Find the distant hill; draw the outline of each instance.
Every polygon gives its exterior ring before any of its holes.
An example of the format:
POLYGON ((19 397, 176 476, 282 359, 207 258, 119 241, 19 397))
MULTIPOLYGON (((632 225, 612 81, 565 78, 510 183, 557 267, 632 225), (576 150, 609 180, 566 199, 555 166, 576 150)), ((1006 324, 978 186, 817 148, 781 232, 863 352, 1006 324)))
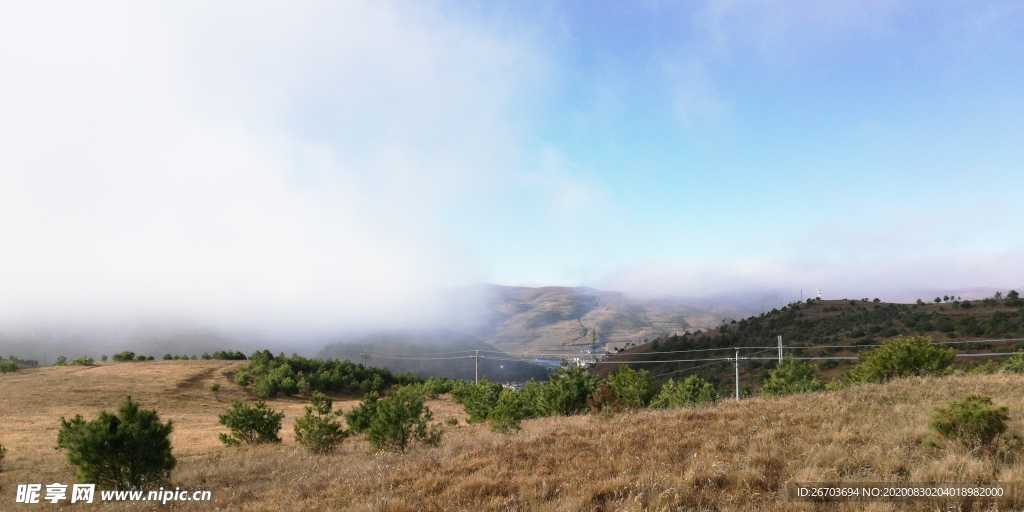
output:
POLYGON ((452 291, 450 297, 453 309, 459 312, 447 323, 452 329, 477 338, 501 350, 511 353, 541 354, 552 352, 563 354, 586 352, 595 344, 599 353, 629 344, 690 331, 714 329, 722 323, 746 315, 745 311, 737 307, 712 304, 699 305, 679 299, 640 300, 627 298, 623 293, 580 287, 548 287, 532 288, 481 284, 452 291))
MULTIPOLYGON (((803 303, 793 303, 758 316, 751 316, 706 332, 665 337, 614 354, 591 369, 596 375, 603 376, 617 368, 616 361, 666 361, 656 363, 632 364, 632 368, 647 370, 653 376, 661 375, 663 380, 695 373, 718 384, 720 390, 728 394, 734 383, 732 362, 668 362, 674 360, 734 357, 733 350, 678 353, 682 351, 740 347, 765 347, 760 357, 776 357, 777 336, 781 335, 788 354, 810 357, 821 356, 856 356, 864 351, 865 345, 877 345, 901 335, 929 336, 940 342, 1001 339, 1015 340, 1005 342, 949 345, 958 353, 979 353, 1010 352, 1024 348, 1024 300, 1015 297, 999 300, 994 298, 972 301, 950 301, 938 303, 901 304, 860 300, 814 300, 803 303)), ((749 360, 741 363, 741 383, 757 388, 774 365, 773 361, 749 360)), ((827 382, 848 370, 855 361, 822 360, 814 363, 818 369, 818 378, 827 382)), ((958 358, 957 365, 961 367, 985 362, 986 358, 958 358)), ((741 355, 751 354, 746 349, 741 355)))
POLYGON ((409 373, 422 377, 445 377, 454 379, 473 380, 476 372, 475 362, 472 358, 478 350, 483 357, 479 362, 479 376, 493 382, 526 381, 532 378, 546 381, 548 369, 542 365, 521 361, 514 361, 512 356, 501 352, 475 338, 449 330, 401 332, 371 335, 348 342, 330 344, 321 351, 318 357, 325 358, 346 359, 359 363, 364 362, 362 355, 366 352, 370 357, 365 363, 371 366, 386 368, 394 372, 409 373))
POLYGON ((222 333, 212 329, 170 326, 155 328, 126 327, 122 328, 102 327, 82 327, 45 325, 35 328, 12 329, 0 332, 0 355, 36 360, 42 364, 53 364, 58 356, 63 355, 71 359, 85 354, 99 360, 101 355, 112 355, 119 352, 132 351, 141 355, 152 355, 158 359, 165 354, 196 356, 217 351, 238 350, 248 354, 255 350, 268 347, 280 350, 284 348, 270 345, 267 340, 254 340, 222 333))

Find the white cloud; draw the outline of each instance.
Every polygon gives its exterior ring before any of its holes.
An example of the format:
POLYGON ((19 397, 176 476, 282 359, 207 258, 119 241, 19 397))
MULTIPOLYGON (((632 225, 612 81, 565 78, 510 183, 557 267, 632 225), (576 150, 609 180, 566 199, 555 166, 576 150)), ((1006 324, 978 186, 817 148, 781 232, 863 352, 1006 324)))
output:
POLYGON ((796 301, 801 288, 805 297, 811 297, 817 288, 823 289, 823 298, 830 299, 876 297, 889 301, 908 301, 930 294, 977 288, 989 288, 1001 290, 1024 287, 1024 272, 1017 263, 1024 255, 1020 253, 961 253, 926 258, 845 260, 808 259, 778 260, 750 260, 698 265, 686 265, 654 262, 623 269, 606 277, 602 284, 605 288, 617 290, 639 297, 751 297, 766 293, 780 295, 796 301))
POLYGON ((399 315, 415 321, 416 299, 462 274, 437 231, 445 203, 503 180, 516 153, 517 111, 511 102, 539 83, 541 64, 530 41, 434 7, 388 2, 307 3, 273 6, 110 3, 49 5, 30 2, 9 6, 0 27, 0 67, 6 71, 0 87, 0 234, 5 249, 0 254, 0 307, 6 320, 185 318, 231 327, 281 324, 313 329, 392 321, 399 315))

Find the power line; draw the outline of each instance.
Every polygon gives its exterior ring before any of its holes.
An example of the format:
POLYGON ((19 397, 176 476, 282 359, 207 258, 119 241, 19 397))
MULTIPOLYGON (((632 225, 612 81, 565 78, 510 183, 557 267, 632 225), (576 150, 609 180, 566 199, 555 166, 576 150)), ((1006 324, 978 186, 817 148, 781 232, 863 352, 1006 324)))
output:
MULTIPOLYGON (((399 353, 393 352, 387 352, 369 351, 367 352, 374 355, 385 356, 389 356, 393 355, 398 356, 402 356, 409 355, 409 352, 403 352, 399 353)), ((462 351, 436 352, 425 353, 425 355, 444 355, 451 354, 474 353, 474 350, 466 350, 462 351)), ((495 352, 500 352, 498 351, 492 351, 495 352)))
POLYGON ((1013 352, 991 352, 987 353, 958 353, 953 355, 957 357, 982 357, 988 355, 1013 355, 1013 352))
MULTIPOLYGON (((795 357, 792 359, 801 360, 858 360, 858 357, 848 356, 818 356, 816 357, 795 357)), ((970 357, 1001 356, 1012 356, 1014 353, 1000 352, 995 353, 970 353, 954 354, 954 357, 970 357)), ((759 358, 748 358, 754 360, 776 360, 776 358, 764 357, 759 358)))
POLYGON ((448 360, 467 359, 471 359, 476 356, 471 355, 467 356, 449 357, 408 357, 386 356, 379 356, 378 354, 370 353, 372 355, 376 355, 379 359, 398 360, 448 360))
POLYGON ((984 340, 951 341, 943 342, 936 342, 936 344, 959 344, 982 343, 1004 342, 1013 341, 1024 341, 1024 338, 1014 338, 1010 339, 984 340))
MULTIPOLYGON (((654 351, 631 353, 633 352, 622 352, 610 354, 612 356, 617 356, 621 355, 626 356, 656 354, 667 354, 690 353, 703 352, 720 351, 733 350, 737 347, 724 347, 722 348, 694 349, 675 351, 654 351)), ((762 348, 760 347, 738 347, 744 349, 762 348)))
MULTIPOLYGON (((651 378, 687 371, 729 361, 738 365, 739 360, 774 361, 776 357, 754 357, 758 354, 776 350, 776 347, 747 347, 728 347, 635 353, 615 354, 635 357, 653 354, 679 354, 733 351, 738 354, 733 357, 721 357, 661 360, 615 360, 593 361, 591 365, 606 364, 622 365, 643 364, 707 363, 699 366, 656 375, 651 378), (739 356, 740 350, 758 350, 744 356, 739 356)), ((372 355, 381 359, 396 360, 440 360, 447 361, 465 359, 474 359, 477 370, 481 359, 500 361, 529 363, 542 362, 544 356, 576 356, 576 353, 522 353, 520 358, 510 357, 518 354, 498 351, 482 350, 472 350, 434 353, 418 356, 403 354, 364 351, 361 355, 365 362, 372 355), (446 354, 467 354, 471 355, 440 357, 446 354), (486 353, 499 354, 501 356, 485 355, 486 353)), ((800 347, 794 346, 782 347, 789 350, 808 350, 832 348, 850 350, 864 348, 874 348, 886 346, 881 344, 869 345, 824 345, 800 347)), ((935 345, 974 344, 1024 341, 1024 337, 1001 339, 934 342, 935 345)), ((802 356, 793 358, 799 360, 857 360, 856 356, 802 356)), ((993 357, 1013 355, 1007 351, 998 353, 962 354, 955 354, 956 357, 993 357)))
POLYGON ((723 358, 690 359, 674 360, 637 361, 596 361, 594 364, 640 364, 659 364, 666 363, 689 362, 718 361, 732 361, 734 357, 725 357, 723 358))
MULTIPOLYGON (((508 356, 536 357, 541 356, 576 356, 584 352, 504 352, 496 350, 461 350, 463 351, 432 352, 424 356, 437 356, 455 354, 471 354, 466 357, 471 357, 477 353, 487 353, 500 354, 508 356)), ((753 346, 746 346, 742 347, 727 347, 670 351, 651 351, 634 353, 624 352, 609 354, 613 356, 642 356, 650 354, 678 354, 723 351, 744 350, 752 350, 764 348, 753 346)), ((784 346, 784 349, 792 350, 833 348, 846 349, 873 348, 885 346, 884 344, 869 344, 865 345, 819 345, 802 347, 794 346, 784 346)), ((975 340, 936 342, 932 343, 938 345, 971 344, 1024 341, 1024 337, 1003 339, 975 340)), ((367 354, 394 359, 424 359, 424 357, 409 357, 409 353, 404 353, 369 351, 363 351, 367 354)), ((442 358, 432 357, 428 359, 456 359, 459 357, 451 358, 442 358)))
POLYGON ((674 371, 647 377, 652 379, 671 374, 689 371, 695 370, 706 367, 715 365, 720 363, 723 361, 717 361, 710 363, 696 366, 674 371))

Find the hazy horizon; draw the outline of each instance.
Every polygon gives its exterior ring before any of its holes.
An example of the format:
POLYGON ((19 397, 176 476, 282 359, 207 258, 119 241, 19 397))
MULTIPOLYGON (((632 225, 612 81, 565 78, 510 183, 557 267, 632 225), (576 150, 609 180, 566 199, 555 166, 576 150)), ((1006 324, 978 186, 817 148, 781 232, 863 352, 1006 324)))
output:
POLYGON ((530 286, 586 286, 639 298, 721 299, 754 308, 768 296, 786 301, 815 295, 907 302, 942 294, 1024 289, 1024 204, 1024 8, 1018 2, 708 2, 579 3, 536 0, 500 7, 464 2, 306 2, 245 6, 220 3, 7 3, 0 18, 0 112, 0 334, 78 339, 193 330, 204 336, 285 340, 280 348, 386 328, 444 327, 447 291, 475 283, 530 286))

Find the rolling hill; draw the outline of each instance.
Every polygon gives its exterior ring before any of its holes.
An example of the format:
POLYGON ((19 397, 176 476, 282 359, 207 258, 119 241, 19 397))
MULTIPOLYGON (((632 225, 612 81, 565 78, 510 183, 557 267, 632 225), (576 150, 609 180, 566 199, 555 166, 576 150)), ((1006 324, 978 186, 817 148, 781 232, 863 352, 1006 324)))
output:
MULTIPOLYGON (((908 379, 773 400, 724 401, 710 407, 639 411, 608 416, 551 417, 523 422, 523 430, 514 436, 494 433, 485 425, 467 425, 462 407, 443 399, 427 401, 437 419, 457 418, 457 426, 448 426, 440 448, 413 447, 407 454, 373 452, 359 436, 346 440, 334 454, 314 455, 295 444, 291 428, 307 403, 304 397, 268 399, 268 406, 285 413, 281 444, 225 448, 217 439, 217 417, 234 399, 253 400, 247 391, 230 383, 235 361, 158 361, 28 369, 0 376, 1 442, 8 450, 0 477, 0 509, 33 511, 48 505, 14 504, 15 486, 25 483, 73 483, 74 471, 54 447, 60 417, 81 414, 91 420, 102 410, 112 411, 128 393, 144 408, 156 409, 162 420, 173 420, 172 446, 178 462, 170 483, 186 491, 209 490, 213 501, 169 503, 170 510, 306 511, 575 510, 714 510, 718 511, 777 510, 937 510, 932 504, 811 504, 786 501, 785 486, 792 482, 1013 482, 1024 473, 1024 459, 991 459, 936 436, 927 425, 935 408, 971 393, 980 393, 1009 408, 1010 434, 1021 434, 1024 417, 1023 376, 1014 374, 908 379), (222 386, 219 397, 207 391, 212 383, 222 386)), ((99 512, 165 508, 131 502, 101 502, 85 507, 99 512)), ((336 406, 348 410, 355 404, 355 397, 337 397, 336 406)))
MULTIPOLYGON (((729 394, 734 382, 732 363, 707 361, 671 362, 682 359, 705 359, 734 357, 733 347, 744 347, 743 356, 754 355, 758 347, 764 349, 755 355, 769 360, 752 359, 741 362, 741 383, 756 388, 775 364, 770 359, 777 357, 777 337, 781 335, 787 353, 802 357, 855 357, 866 349, 902 335, 929 336, 935 341, 946 343, 958 353, 1007 353, 1024 348, 1024 301, 1011 294, 1013 298, 904 304, 860 300, 813 300, 802 303, 793 303, 757 316, 747 317, 709 331, 665 337, 615 353, 591 370, 599 376, 604 376, 619 364, 633 362, 632 367, 649 371, 651 375, 662 375, 662 380, 688 374, 688 369, 708 380, 717 383, 720 391, 729 394), (972 343, 991 339, 1009 339, 1004 342, 972 343)), ((817 360, 818 378, 828 382, 849 368, 856 360, 817 360)), ((964 357, 957 360, 957 366, 964 367, 983 363, 992 357, 964 357)))
POLYGON ((452 317, 449 324, 451 329, 467 334, 508 353, 585 352, 595 345, 599 351, 612 350, 628 344, 684 332, 711 329, 746 314, 742 309, 732 306, 671 299, 647 300, 631 299, 618 292, 579 287, 550 287, 530 288, 481 284, 452 291, 450 298, 453 308, 461 313, 452 317))

